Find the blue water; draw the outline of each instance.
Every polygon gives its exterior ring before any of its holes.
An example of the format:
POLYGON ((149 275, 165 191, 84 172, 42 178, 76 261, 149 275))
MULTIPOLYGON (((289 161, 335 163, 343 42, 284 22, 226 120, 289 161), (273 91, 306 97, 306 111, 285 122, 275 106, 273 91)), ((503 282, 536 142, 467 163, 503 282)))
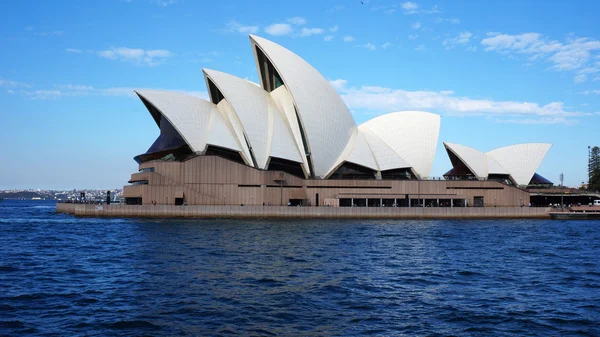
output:
POLYGON ((5 201, 0 204, 0 335, 21 336, 39 335, 48 336, 175 335, 338 336, 367 335, 448 336, 599 336, 600 330, 600 221, 391 221, 159 220, 77 218, 54 213, 54 204, 46 202, 5 201))

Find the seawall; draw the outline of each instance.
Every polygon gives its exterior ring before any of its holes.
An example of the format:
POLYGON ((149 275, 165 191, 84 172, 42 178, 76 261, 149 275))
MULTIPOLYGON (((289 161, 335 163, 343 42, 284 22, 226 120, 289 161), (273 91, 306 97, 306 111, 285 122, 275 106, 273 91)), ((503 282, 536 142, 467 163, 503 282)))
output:
POLYGON ((103 205, 69 204, 57 203, 55 212, 71 214, 77 216, 100 217, 142 217, 165 218, 255 218, 322 219, 490 219, 513 218, 526 218, 549 219, 550 208, 510 207, 485 207, 451 208, 447 207, 429 208, 359 207, 313 207, 249 206, 225 206, 197 205, 185 206, 163 205, 103 205))

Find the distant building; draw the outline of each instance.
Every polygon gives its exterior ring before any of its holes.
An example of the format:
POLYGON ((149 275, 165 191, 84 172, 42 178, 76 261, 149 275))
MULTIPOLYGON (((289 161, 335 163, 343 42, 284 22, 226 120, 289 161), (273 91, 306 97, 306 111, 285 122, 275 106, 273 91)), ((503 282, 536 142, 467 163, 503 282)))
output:
POLYGON ((535 179, 535 171, 549 148, 549 144, 526 144, 503 148, 485 154, 463 146, 445 143, 454 168, 446 174, 446 180, 429 178, 436 150, 440 126, 440 115, 417 111, 395 112, 380 116, 357 126, 349 110, 333 86, 313 67, 293 52, 273 42, 250 34, 250 41, 260 79, 260 85, 219 71, 202 69, 211 101, 180 93, 152 90, 135 90, 160 130, 160 135, 145 153, 134 157, 139 164, 139 172, 134 174, 122 193, 127 204, 281 205, 358 206, 481 206, 485 205, 510 206, 528 204, 530 194, 523 188, 535 179))

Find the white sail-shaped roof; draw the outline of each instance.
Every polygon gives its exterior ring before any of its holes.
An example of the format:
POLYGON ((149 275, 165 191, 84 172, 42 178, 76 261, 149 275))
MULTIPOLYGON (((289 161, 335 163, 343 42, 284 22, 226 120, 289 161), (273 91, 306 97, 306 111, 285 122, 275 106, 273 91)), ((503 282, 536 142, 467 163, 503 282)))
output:
POLYGON ((471 171, 478 179, 487 179, 489 175, 509 175, 517 185, 528 185, 552 144, 544 143, 528 143, 508 146, 493 150, 486 153, 462 145, 444 142, 444 146, 458 157, 471 171))
POLYGON ((348 162, 356 164, 371 169, 375 171, 379 171, 379 167, 367 141, 364 134, 357 129, 356 128, 349 141, 346 148, 334 165, 329 171, 326 177, 328 177, 336 171, 343 163, 348 162))
POLYGON ((247 140, 243 130, 243 127, 241 122, 230 103, 224 99, 217 104, 217 108, 221 111, 224 117, 226 117, 225 120, 229 122, 240 145, 242 150, 240 154, 247 165, 254 166, 254 162, 250 153, 247 140))
POLYGON ((400 157, 400 155, 396 152, 387 144, 383 140, 361 125, 359 128, 359 132, 365 137, 374 156, 380 171, 403 168, 411 168, 410 164, 400 157))
POLYGON ((510 174, 499 162, 490 155, 485 153, 487 165, 487 174, 510 174))
POLYGON ((242 150, 241 144, 233 132, 231 124, 227 120, 226 115, 213 104, 210 119, 208 126, 207 144, 237 151, 241 154, 242 150))
POLYGON ((242 124, 243 132, 247 138, 259 168, 266 169, 269 156, 273 156, 298 162, 303 162, 297 150, 291 131, 287 126, 270 94, 255 83, 226 73, 208 69, 203 69, 204 74, 215 84, 224 97, 231 105, 242 124), (271 153, 275 150, 275 154, 271 153))
MULTIPOLYGON (((207 143, 208 126, 214 104, 194 96, 175 92, 156 90, 135 90, 136 93, 155 107, 166 118, 185 141, 193 152, 199 153, 204 151, 207 143)), ((218 144, 220 147, 224 144, 218 144)))
POLYGON ((285 86, 280 86, 270 93, 276 105, 290 128, 296 145, 301 158, 302 168, 306 177, 310 177, 310 170, 306 156, 304 154, 305 152, 300 129, 294 106, 293 99, 285 86))
POLYGON ((361 124, 360 129, 367 131, 372 135, 378 137, 412 167, 413 171, 421 178, 428 177, 430 174, 437 145, 440 123, 440 116, 432 113, 416 111, 404 111, 391 113, 380 116, 361 124))
POLYGON ((508 171, 515 182, 519 185, 528 185, 551 146, 549 143, 525 143, 499 148, 485 153, 493 158, 504 168, 508 171))
POLYGON ((324 177, 343 152, 356 126, 354 121, 348 109, 337 92, 326 79, 313 67, 297 55, 285 48, 275 43, 257 36, 250 35, 254 53, 258 63, 258 57, 255 49, 257 45, 277 71, 291 95, 304 131, 314 171, 315 177, 324 177))
POLYGON ((461 160, 478 179, 486 179, 488 175, 486 155, 482 152, 478 150, 465 146, 458 144, 443 142, 444 146, 461 160))

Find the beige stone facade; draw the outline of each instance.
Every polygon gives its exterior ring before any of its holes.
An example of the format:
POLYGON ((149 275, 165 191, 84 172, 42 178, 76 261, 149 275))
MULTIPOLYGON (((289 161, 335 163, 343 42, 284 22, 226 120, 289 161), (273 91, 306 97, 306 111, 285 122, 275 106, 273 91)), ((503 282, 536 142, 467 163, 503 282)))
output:
POLYGON ((140 164, 140 172, 132 174, 129 185, 124 187, 124 196, 128 203, 140 203, 144 205, 173 205, 177 204, 198 205, 270 205, 275 206, 300 203, 304 206, 316 206, 318 201, 318 206, 391 206, 416 207, 419 199, 425 206, 462 207, 467 206, 514 207, 528 204, 530 200, 528 191, 494 181, 424 180, 336 180, 304 179, 283 172, 260 170, 216 156, 198 156, 182 162, 153 161, 140 164))

